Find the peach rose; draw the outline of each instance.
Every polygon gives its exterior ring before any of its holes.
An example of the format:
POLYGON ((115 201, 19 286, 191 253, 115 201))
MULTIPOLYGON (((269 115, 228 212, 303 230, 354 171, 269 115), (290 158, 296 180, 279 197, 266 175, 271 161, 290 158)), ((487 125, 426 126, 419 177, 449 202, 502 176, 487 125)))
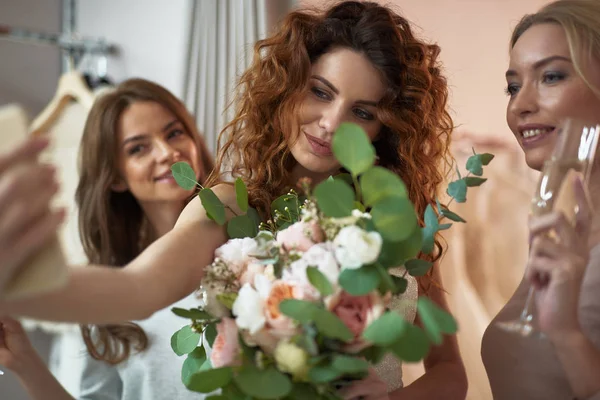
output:
POLYGON ((348 344, 346 350, 350 352, 357 352, 369 345, 361 337, 364 330, 374 321, 382 315, 385 311, 388 296, 385 298, 375 291, 367 295, 361 296, 352 296, 344 291, 339 291, 326 301, 328 309, 334 313, 349 329, 354 334, 354 340, 348 344))
POLYGON ((307 251, 311 246, 324 240, 324 235, 316 221, 312 221, 307 223, 300 221, 277 233, 277 242, 283 245, 286 249, 291 250, 292 249, 303 252, 307 251))
POLYGON ((280 303, 286 299, 305 299, 305 292, 297 285, 281 281, 274 281, 265 303, 265 308, 266 318, 271 334, 279 338, 287 338, 291 337, 297 333, 298 329, 293 320, 282 314, 279 308, 280 303))
POLYGON ((241 361, 240 356, 240 348, 238 340, 238 330, 234 319, 228 318, 223 318, 217 326, 217 336, 213 344, 212 351, 210 357, 213 368, 218 368, 226 366, 233 366, 240 365, 241 361))

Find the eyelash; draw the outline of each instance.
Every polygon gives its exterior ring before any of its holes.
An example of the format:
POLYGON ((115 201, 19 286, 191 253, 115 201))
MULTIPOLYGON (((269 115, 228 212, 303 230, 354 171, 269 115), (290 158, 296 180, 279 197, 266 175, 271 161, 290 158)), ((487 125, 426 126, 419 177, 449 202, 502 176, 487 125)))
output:
MULTIPOLYGON (((361 109, 354 109, 353 111, 357 118, 368 121, 374 120, 374 116, 369 112, 365 110, 361 109)), ((318 99, 328 101, 332 98, 327 92, 317 87, 312 87, 311 91, 318 99)))
MULTIPOLYGON (((566 76, 566 74, 559 72, 548 72, 543 74, 542 78, 542 82, 545 83, 552 84, 563 80, 566 76), (550 81, 553 77, 555 80, 550 81)), ((512 83, 507 85, 505 89, 505 93, 509 96, 513 97, 517 92, 519 88, 516 84, 512 83)))

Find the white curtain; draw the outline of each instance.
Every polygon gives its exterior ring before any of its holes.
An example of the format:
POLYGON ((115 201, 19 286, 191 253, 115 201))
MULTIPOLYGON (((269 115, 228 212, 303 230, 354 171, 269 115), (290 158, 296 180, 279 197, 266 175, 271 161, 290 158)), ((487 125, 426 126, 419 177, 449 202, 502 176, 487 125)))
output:
POLYGON ((217 146, 217 138, 220 131, 232 117, 232 110, 224 113, 226 106, 231 99, 237 78, 251 63, 254 45, 256 41, 265 37, 267 30, 267 0, 193 0, 188 59, 184 92, 184 99, 189 110, 195 115, 199 127, 205 136, 209 148, 215 153, 217 146))

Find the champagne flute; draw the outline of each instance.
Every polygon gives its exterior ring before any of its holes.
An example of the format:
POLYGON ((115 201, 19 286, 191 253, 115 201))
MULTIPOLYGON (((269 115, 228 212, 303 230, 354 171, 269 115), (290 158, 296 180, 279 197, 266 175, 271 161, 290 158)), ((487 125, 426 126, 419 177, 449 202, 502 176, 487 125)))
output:
MULTIPOLYGON (((531 213, 535 216, 540 216, 555 211, 562 211, 570 223, 575 224, 577 208, 573 185, 574 177, 578 174, 582 179, 585 187, 587 188, 600 133, 600 124, 593 127, 585 126, 584 121, 569 119, 558 132, 557 141, 551 158, 544 163, 539 182, 531 204, 531 213)), ((507 321, 500 321, 495 324, 501 329, 525 337, 533 337, 540 338, 544 336, 534 328, 534 311, 535 289, 530 285, 526 301, 518 319, 507 321)), ((549 236, 555 240, 559 240, 555 232, 550 232, 549 236)))

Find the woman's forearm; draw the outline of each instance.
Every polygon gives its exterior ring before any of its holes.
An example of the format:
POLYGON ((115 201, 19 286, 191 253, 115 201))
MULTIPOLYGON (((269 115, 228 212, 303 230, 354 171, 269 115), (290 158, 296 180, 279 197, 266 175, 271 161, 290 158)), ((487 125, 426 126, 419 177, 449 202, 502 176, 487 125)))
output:
POLYGON ((426 373, 410 385, 390 393, 390 400, 422 400, 434 399, 457 400, 465 400, 467 391, 467 382, 464 368, 461 363, 449 362, 440 362, 426 371, 426 373))
POLYGON ((575 397, 582 400, 586 400, 596 396, 600 400, 600 352, 581 331, 563 336, 552 338, 553 343, 558 357, 562 365, 575 397))

